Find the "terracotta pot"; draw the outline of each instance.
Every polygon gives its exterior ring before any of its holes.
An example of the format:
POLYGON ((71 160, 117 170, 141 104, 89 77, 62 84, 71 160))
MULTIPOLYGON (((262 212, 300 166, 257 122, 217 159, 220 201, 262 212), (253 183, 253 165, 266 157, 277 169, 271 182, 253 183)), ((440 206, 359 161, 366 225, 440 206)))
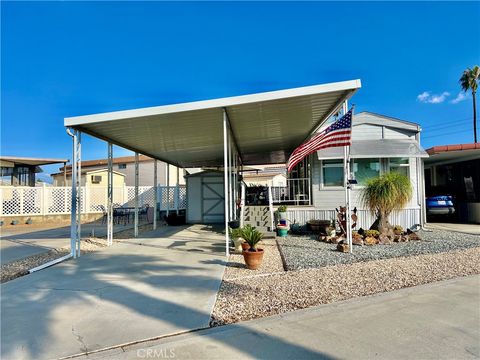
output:
POLYGON ((255 252, 247 250, 243 251, 244 260, 248 269, 255 270, 259 268, 263 260, 264 249, 258 249, 255 252))
POLYGON ((248 250, 250 247, 248 243, 244 242, 241 244, 241 246, 243 251, 248 250))

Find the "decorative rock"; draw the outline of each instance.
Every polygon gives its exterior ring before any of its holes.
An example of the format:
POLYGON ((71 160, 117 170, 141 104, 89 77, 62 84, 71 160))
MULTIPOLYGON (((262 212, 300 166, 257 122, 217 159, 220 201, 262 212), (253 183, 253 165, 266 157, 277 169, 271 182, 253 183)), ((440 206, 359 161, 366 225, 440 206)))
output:
POLYGON ((409 235, 401 235, 401 241, 404 242, 408 242, 409 240, 409 235))
POLYGON ((392 240, 395 242, 401 242, 402 240, 402 236, 400 235, 395 235, 394 239, 392 240))
POLYGON ((391 240, 390 236, 382 234, 379 237, 379 244, 383 245, 387 245, 392 244, 392 240, 391 240))
POLYGON ((369 245, 373 245, 378 244, 378 239, 377 239, 374 237, 366 237, 364 240, 364 244, 369 245))
POLYGON ((318 239, 318 240, 323 242, 327 242, 327 239, 328 237, 324 235, 320 235, 318 239))
POLYGON ((333 237, 332 239, 332 243, 337 244, 338 244, 344 241, 346 239, 342 236, 336 236, 338 237, 333 237))
POLYGON ((353 237, 352 240, 352 244, 355 245, 363 246, 364 244, 364 242, 362 238, 360 237, 353 237))
POLYGON ((421 240, 420 236, 417 233, 413 232, 408 235, 410 241, 417 241, 421 240))
POLYGON ((345 253, 350 251, 349 245, 345 243, 342 243, 337 245, 337 250, 341 252, 344 252, 345 253))

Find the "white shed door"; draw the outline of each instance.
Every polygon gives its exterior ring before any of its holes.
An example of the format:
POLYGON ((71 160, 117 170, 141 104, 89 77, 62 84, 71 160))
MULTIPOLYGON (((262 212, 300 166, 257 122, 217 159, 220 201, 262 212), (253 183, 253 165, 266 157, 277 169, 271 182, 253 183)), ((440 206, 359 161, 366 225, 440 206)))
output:
POLYGON ((210 178, 206 177, 202 179, 202 223, 224 223, 224 188, 223 181, 218 178, 210 178))

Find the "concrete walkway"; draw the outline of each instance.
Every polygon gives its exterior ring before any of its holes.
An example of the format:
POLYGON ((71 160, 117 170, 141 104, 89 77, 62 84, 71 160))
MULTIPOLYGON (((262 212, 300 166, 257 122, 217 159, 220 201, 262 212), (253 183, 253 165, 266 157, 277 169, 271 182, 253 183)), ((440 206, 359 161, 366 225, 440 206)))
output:
POLYGON ((378 359, 478 359, 480 355, 480 309, 478 305, 480 300, 480 275, 441 282, 309 309, 301 310, 277 316, 195 332, 90 355, 84 359, 134 359, 157 358, 200 359, 378 359))
POLYGON ((202 253, 179 251, 160 247, 142 246, 126 243, 116 243, 112 247, 71 260, 33 274, 19 278, 1 285, 1 359, 46 359, 63 357, 130 342, 208 326, 211 313, 224 270, 224 257, 211 253, 202 253))
POLYGON ((446 230, 463 233, 469 234, 480 235, 480 224, 468 224, 446 223, 427 223, 425 228, 428 228, 446 230))

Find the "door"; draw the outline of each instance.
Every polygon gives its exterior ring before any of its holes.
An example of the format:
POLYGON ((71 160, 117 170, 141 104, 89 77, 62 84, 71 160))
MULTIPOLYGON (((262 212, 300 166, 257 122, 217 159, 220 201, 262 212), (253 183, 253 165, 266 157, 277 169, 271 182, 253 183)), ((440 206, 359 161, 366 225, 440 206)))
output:
POLYGON ((202 180, 202 192, 201 190, 202 198, 202 223, 224 223, 224 186, 223 179, 219 177, 203 177, 202 180))

